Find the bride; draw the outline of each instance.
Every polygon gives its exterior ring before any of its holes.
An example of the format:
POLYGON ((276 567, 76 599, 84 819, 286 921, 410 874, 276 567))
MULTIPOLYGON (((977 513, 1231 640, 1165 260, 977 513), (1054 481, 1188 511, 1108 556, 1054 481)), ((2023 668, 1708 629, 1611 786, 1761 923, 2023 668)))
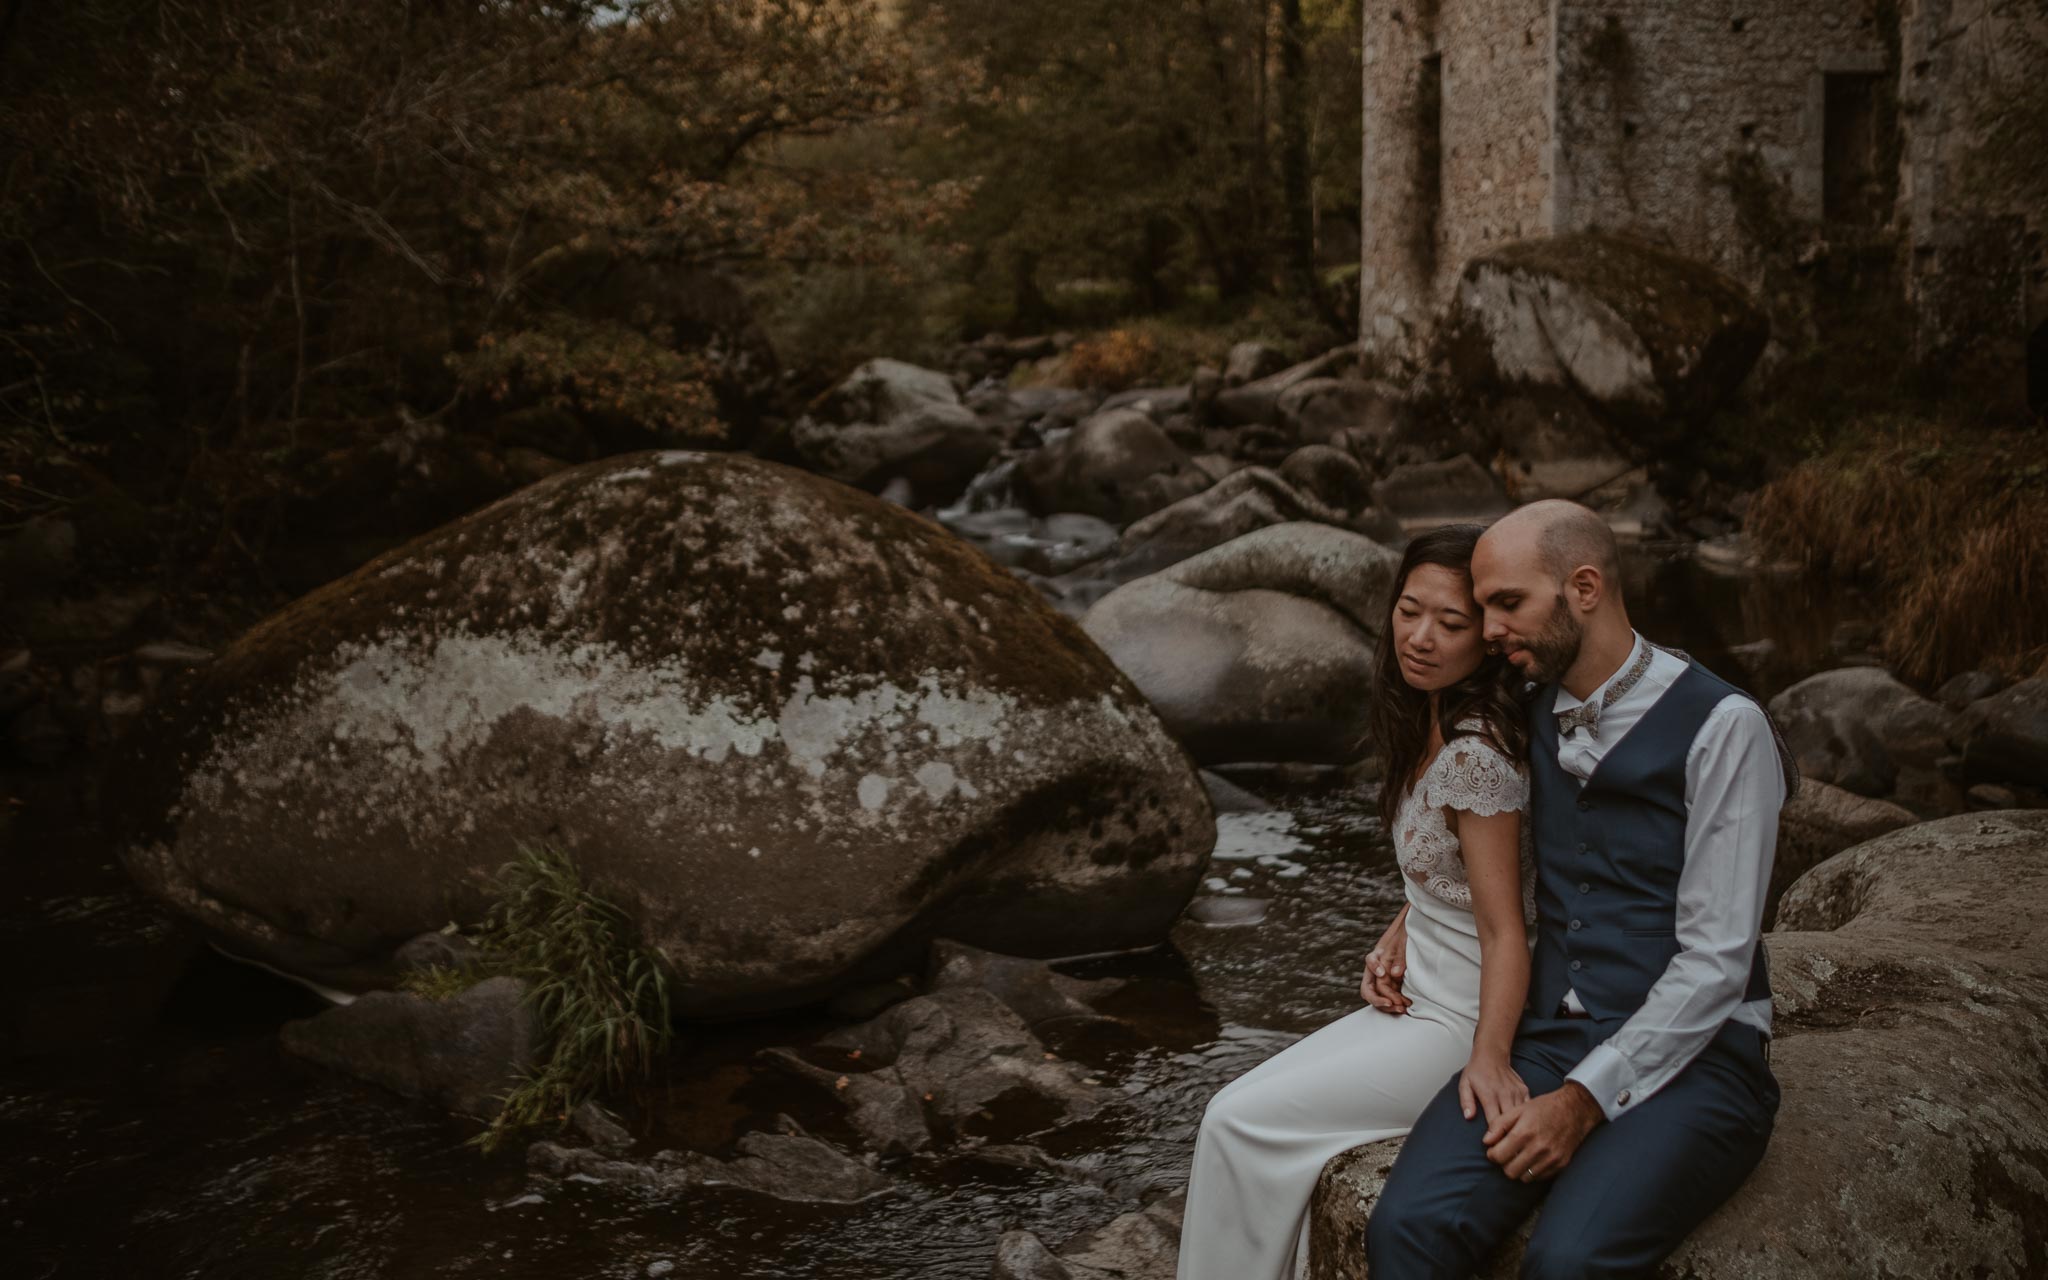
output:
POLYGON ((1410 543, 1399 569, 1372 689, 1372 733, 1388 757, 1380 809, 1402 870, 1407 904, 1367 962, 1360 995, 1371 1004, 1329 1024, 1225 1086, 1211 1101, 1201 1124, 1190 1179, 1178 1267, 1178 1280, 1287 1280, 1305 1250, 1307 1202, 1327 1159, 1356 1145, 1406 1134, 1426 1103, 1457 1073, 1466 1117, 1483 1110, 1489 1121, 1530 1096, 1509 1062, 1509 1048, 1525 999, 1531 962, 1525 925, 1534 918, 1532 857, 1521 814, 1527 807, 1526 732, 1510 667, 1485 650, 1468 568, 1481 526, 1460 524, 1425 533, 1410 543), (1400 972, 1398 937, 1405 928, 1407 963, 1400 972))

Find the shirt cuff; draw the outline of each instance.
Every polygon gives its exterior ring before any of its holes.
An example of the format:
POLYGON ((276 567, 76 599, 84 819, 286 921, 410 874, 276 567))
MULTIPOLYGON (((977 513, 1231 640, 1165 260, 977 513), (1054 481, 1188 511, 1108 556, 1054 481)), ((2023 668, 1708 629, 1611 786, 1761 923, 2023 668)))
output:
POLYGON ((1615 1120, 1639 1101, 1636 1072, 1627 1059, 1609 1044, 1603 1043, 1594 1047, 1581 1062, 1568 1073, 1567 1080, 1576 1081, 1586 1088, 1609 1120, 1615 1120))

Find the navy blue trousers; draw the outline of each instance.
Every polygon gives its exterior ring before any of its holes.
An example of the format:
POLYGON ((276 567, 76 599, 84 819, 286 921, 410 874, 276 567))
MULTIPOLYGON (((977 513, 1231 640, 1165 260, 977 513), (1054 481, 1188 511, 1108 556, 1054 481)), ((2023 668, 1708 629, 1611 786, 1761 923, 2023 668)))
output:
MULTIPOLYGON (((1732 1021, 1678 1076, 1648 1100, 1593 1130, 1566 1168, 1552 1181, 1525 1184, 1511 1179, 1486 1157, 1484 1112, 1467 1121, 1462 1114, 1455 1077, 1429 1104, 1403 1146, 1367 1226, 1367 1253, 1372 1280, 1463 1280, 1534 1208, 1542 1207, 1520 1274, 1530 1280, 1648 1276, 1691 1230, 1734 1192, 1763 1156, 1776 1113, 1779 1091, 1765 1059, 1761 1033, 1732 1021)), ((1523 1018, 1512 1049, 1513 1064, 1535 1096, 1561 1087, 1566 1073, 1621 1025, 1619 1021, 1523 1018)))

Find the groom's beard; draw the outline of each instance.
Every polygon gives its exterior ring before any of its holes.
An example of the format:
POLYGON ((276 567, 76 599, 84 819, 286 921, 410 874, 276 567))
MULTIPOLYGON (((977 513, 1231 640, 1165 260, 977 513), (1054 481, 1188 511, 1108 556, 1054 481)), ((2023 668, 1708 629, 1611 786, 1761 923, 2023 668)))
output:
POLYGON ((1554 682, 1573 665, 1579 655, 1583 639, 1583 629, 1569 611, 1562 593, 1555 598, 1551 616, 1525 646, 1532 660, 1527 673, 1531 679, 1539 683, 1554 682))

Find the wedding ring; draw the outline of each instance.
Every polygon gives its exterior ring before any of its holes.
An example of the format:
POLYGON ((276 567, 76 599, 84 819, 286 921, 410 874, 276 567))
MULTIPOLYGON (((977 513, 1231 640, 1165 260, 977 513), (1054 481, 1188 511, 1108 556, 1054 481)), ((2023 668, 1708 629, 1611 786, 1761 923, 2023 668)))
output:
POLYGON ((1533 1181, 1534 1175, 1534 1169, 1525 1169, 1521 1176, 1521 1181, 1528 1182, 1533 1181))

